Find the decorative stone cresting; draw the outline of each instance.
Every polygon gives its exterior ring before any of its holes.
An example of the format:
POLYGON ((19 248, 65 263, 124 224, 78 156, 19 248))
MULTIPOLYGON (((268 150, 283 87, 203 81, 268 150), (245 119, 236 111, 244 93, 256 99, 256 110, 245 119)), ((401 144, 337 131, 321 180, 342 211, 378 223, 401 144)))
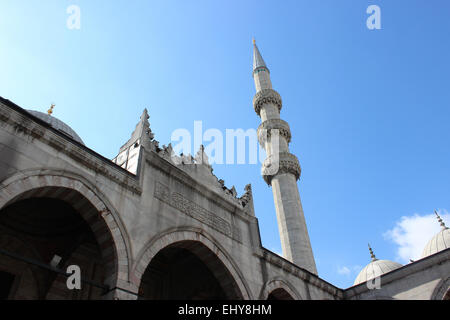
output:
POLYGON ((258 115, 259 117, 261 108, 264 104, 269 103, 275 104, 278 108, 279 111, 281 111, 282 105, 282 101, 281 97, 278 92, 272 89, 264 89, 256 93, 253 99, 253 104, 255 111, 258 115))
MULTIPOLYGON (((244 208, 248 201, 241 201, 237 194, 235 187, 227 188, 223 180, 214 175, 212 166, 209 162, 209 159, 205 151, 205 147, 201 145, 194 158, 191 154, 184 154, 176 155, 171 144, 159 146, 159 141, 154 139, 154 134, 151 129, 148 121, 149 117, 147 109, 145 109, 129 141, 120 148, 119 155, 128 147, 131 145, 140 143, 144 148, 155 153, 165 160, 176 166, 191 176, 196 170, 192 170, 192 166, 202 166, 206 168, 206 172, 211 174, 211 176, 215 178, 215 186, 217 191, 221 192, 224 197, 243 209, 248 209, 248 207, 244 208)), ((60 148, 64 148, 62 144, 60 148)), ((116 162, 114 158, 112 162, 116 162)), ((274 93, 279 96, 278 93, 274 93)))
MULTIPOLYGON (((239 198, 236 190, 234 186, 227 188, 223 179, 219 179, 213 172, 213 169, 210 163, 204 147, 205 146, 201 145, 194 158, 191 154, 183 155, 185 154, 176 155, 171 144, 167 146, 163 145, 162 148, 157 147, 153 151, 155 152, 162 158, 176 166, 188 174, 192 173, 189 167, 193 165, 198 166, 205 166, 210 175, 215 178, 217 190, 222 192, 223 196, 242 208, 244 208, 246 203, 242 202, 241 199, 245 194, 240 198, 239 198)), ((245 189, 246 193, 249 190, 245 189)))
POLYGON ((257 134, 259 142, 263 148, 267 139, 270 138, 272 130, 279 130, 279 134, 285 138, 288 143, 291 141, 291 135, 290 128, 287 122, 283 120, 279 119, 270 119, 261 123, 257 130, 257 134))
POLYGON ((267 157, 263 164, 262 169, 262 174, 264 179, 268 185, 271 185, 272 178, 278 174, 286 173, 290 173, 294 175, 298 181, 300 177, 301 173, 301 168, 298 160, 296 156, 290 153, 286 152, 280 152, 277 157, 273 155, 267 157))
POLYGON ((239 198, 243 207, 246 207, 248 203, 252 200, 252 191, 251 184, 247 184, 245 187, 245 192, 243 196, 239 198))

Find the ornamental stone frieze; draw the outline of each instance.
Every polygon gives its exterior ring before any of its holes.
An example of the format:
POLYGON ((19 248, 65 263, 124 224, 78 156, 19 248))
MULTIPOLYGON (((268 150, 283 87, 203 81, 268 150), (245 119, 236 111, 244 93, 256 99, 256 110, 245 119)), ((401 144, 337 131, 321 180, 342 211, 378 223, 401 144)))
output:
POLYGON ((267 139, 271 137, 271 130, 279 130, 279 135, 284 137, 288 143, 291 141, 291 135, 290 128, 287 122, 283 120, 279 119, 270 119, 261 123, 257 130, 257 134, 259 142, 263 147, 267 139))
POLYGON ((281 97, 278 92, 272 89, 264 89, 262 90, 257 92, 254 97, 253 100, 253 104, 255 111, 259 116, 261 108, 264 104, 271 103, 277 106, 279 111, 281 111, 282 105, 282 101, 281 97))
POLYGON ((295 176, 297 180, 300 178, 301 168, 298 160, 296 156, 288 152, 283 152, 267 157, 263 164, 262 169, 262 174, 264 179, 268 185, 271 185, 271 181, 273 177, 279 174, 287 173, 291 173, 295 176))
POLYGON ((156 180, 155 186, 154 197, 162 201, 183 213, 207 225, 229 237, 233 238, 237 241, 242 243, 242 235, 240 229, 236 226, 231 224, 223 218, 194 202, 184 195, 169 189, 169 187, 156 180))

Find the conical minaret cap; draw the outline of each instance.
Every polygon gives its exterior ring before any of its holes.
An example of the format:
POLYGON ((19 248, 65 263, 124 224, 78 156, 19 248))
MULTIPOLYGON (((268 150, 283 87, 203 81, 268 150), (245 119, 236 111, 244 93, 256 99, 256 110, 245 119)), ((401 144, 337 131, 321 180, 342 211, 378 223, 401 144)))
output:
POLYGON ((253 54, 253 70, 255 70, 260 67, 263 67, 267 69, 268 71, 268 69, 261 55, 254 39, 253 40, 253 45, 254 49, 253 54))

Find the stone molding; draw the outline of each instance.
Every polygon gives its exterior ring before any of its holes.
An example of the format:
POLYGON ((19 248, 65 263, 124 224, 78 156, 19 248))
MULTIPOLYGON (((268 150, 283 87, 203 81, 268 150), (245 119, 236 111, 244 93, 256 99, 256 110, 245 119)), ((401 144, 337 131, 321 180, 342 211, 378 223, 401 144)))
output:
MULTIPOLYGON (((308 271, 277 255, 266 248, 262 248, 262 259, 268 263, 281 269, 291 274, 295 277, 300 279, 306 283, 304 284, 309 284, 331 295, 336 299, 339 300, 343 299, 343 290, 336 287, 308 271)), ((311 297, 305 297, 305 299, 311 299, 311 297)))
POLYGON ((291 133, 289 125, 286 121, 279 119, 270 119, 261 123, 257 130, 257 134, 259 143, 264 147, 266 140, 271 137, 271 130, 279 130, 279 135, 285 138, 289 144, 291 140, 291 133))
POLYGON ((239 229, 220 217, 199 205, 178 192, 171 192, 168 186, 165 185, 158 181, 156 181, 154 195, 156 198, 180 211, 185 214, 205 224, 227 236, 234 239, 242 244, 242 235, 239 229))
MULTIPOLYGON (((217 180, 217 187, 212 189, 199 182, 185 169, 183 171, 183 165, 178 166, 168 159, 155 152, 146 152, 146 162, 151 166, 174 178, 178 182, 202 194, 211 201, 228 212, 234 214, 244 221, 249 222, 254 220, 254 211, 252 211, 253 203, 253 199, 249 193, 248 201, 242 201, 242 197, 238 198, 236 194, 234 196, 229 189, 225 187, 223 180, 217 180)), ((248 192, 247 188, 243 196, 248 192)), ((217 179, 217 178, 212 172, 211 174, 217 179)))
POLYGON ((17 136, 28 136, 50 146, 56 151, 65 155, 89 169, 93 170, 97 173, 101 174, 136 194, 141 194, 141 189, 135 175, 118 166, 108 159, 104 158, 92 150, 61 133, 48 125, 45 126, 40 123, 0 102, 0 122, 10 127, 8 130, 17 136))
POLYGON ((296 156, 288 152, 281 152, 276 155, 272 155, 266 158, 263 164, 262 169, 262 174, 264 179, 268 185, 271 185, 272 178, 278 174, 289 173, 293 174, 296 178, 296 180, 299 180, 301 173, 301 168, 298 160, 296 156))
POLYGON ((263 105, 269 103, 271 103, 277 106, 279 111, 281 111, 282 105, 282 101, 281 97, 278 92, 272 89, 264 89, 262 90, 257 92, 254 97, 253 100, 253 104, 255 111, 258 115, 259 116, 260 115, 260 111, 263 105))

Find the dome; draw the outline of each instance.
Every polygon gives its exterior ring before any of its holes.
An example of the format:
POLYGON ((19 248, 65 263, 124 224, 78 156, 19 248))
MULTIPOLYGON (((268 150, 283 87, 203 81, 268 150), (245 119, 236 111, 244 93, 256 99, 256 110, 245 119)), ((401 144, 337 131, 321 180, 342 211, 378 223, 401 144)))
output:
POLYGON ((388 260, 375 260, 370 263, 364 268, 363 268, 354 281, 354 285, 360 284, 389 272, 402 267, 402 265, 398 263, 388 260))
POLYGON ((448 228, 442 230, 438 233, 428 242, 423 251, 421 257, 423 258, 436 253, 445 249, 450 248, 450 229, 448 228))
POLYGON ((445 249, 450 248, 450 229, 446 227, 440 216, 435 212, 442 229, 441 230, 441 231, 434 236, 426 245, 422 253, 422 258, 423 258, 436 253, 445 249))
POLYGON ((399 268, 403 266, 398 263, 388 260, 378 260, 373 253, 369 244, 369 249, 372 259, 372 261, 365 267, 361 271, 356 278, 353 285, 357 285, 363 283, 399 268))
POLYGON ((84 145, 84 143, 82 140, 74 130, 69 126, 62 121, 54 117, 42 112, 31 110, 27 110, 27 112, 51 125, 52 127, 62 132, 74 140, 84 145))

